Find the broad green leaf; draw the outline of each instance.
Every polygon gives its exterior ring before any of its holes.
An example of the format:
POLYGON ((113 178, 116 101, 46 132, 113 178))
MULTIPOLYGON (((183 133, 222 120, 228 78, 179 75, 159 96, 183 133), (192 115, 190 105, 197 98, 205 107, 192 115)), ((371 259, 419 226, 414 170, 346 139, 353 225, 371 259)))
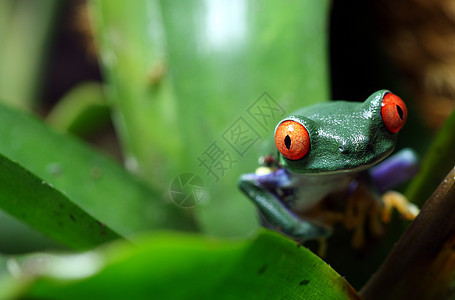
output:
MULTIPOLYGON (((232 241, 172 233, 155 234, 136 240, 137 245, 128 245, 117 243, 108 248, 71 258, 60 257, 50 258, 43 254, 41 275, 33 279, 24 274, 18 278, 29 279, 28 286, 16 287, 6 276, 2 281, 10 284, 5 293, 15 288, 20 290, 14 298, 39 299, 85 299, 89 298, 104 299, 338 299, 360 299, 350 285, 323 261, 304 247, 299 247, 289 239, 272 232, 264 232, 252 241, 232 241), (80 268, 73 268, 77 264, 80 268)), ((26 265, 33 265, 33 258, 21 262, 17 260, 12 263, 19 265, 17 269, 27 271, 26 265)))
POLYGON ((28 171, 0 154, 0 208, 21 220, 30 226, 42 232, 65 245, 77 249, 87 249, 120 237, 108 227, 96 220, 72 202, 64 195, 55 189, 48 183, 32 174, 28 171))
POLYGON ((97 220, 105 224, 114 231, 123 236, 139 231, 152 228, 171 228, 182 227, 191 228, 192 224, 185 211, 172 203, 164 203, 156 193, 134 178, 113 160, 100 154, 76 139, 53 131, 40 121, 29 115, 11 109, 0 105, 0 153, 19 164, 61 192, 68 199, 97 220))
POLYGON ((237 190, 237 180, 241 174, 255 170, 261 144, 270 137, 279 118, 299 107, 329 99, 327 52, 327 19, 330 2, 309 0, 288 2, 240 0, 234 1, 169 1, 147 0, 127 2, 92 0, 92 20, 104 73, 109 89, 108 97, 113 105, 115 125, 128 156, 127 164, 160 190, 180 173, 191 172, 200 176, 205 183, 208 195, 197 211, 200 224, 207 233, 226 236, 245 235, 258 226, 253 205, 237 190), (205 153, 211 153, 212 147, 219 149, 224 161, 208 161, 205 153), (267 102, 255 102, 261 99, 265 101, 274 100, 277 105, 266 106, 267 102), (239 137, 238 133, 246 130, 253 136, 239 137), (204 168, 204 159, 210 169, 204 168))
POLYGON ((12 216, 1 210, 0 211, 0 253, 11 254, 29 253, 36 251, 44 251, 52 249, 67 249, 68 247, 61 244, 40 232, 36 230, 12 216))

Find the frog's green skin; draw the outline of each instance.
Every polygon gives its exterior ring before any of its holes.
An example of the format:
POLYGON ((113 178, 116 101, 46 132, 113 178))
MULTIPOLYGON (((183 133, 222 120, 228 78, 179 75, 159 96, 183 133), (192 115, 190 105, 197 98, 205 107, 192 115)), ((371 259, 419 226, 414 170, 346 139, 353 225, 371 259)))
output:
POLYGON ((292 237, 299 240, 303 240, 328 236, 331 232, 330 228, 315 223, 298 217, 294 212, 305 211, 328 195, 347 190, 353 178, 360 172, 376 164, 388 156, 395 149, 397 134, 391 133, 384 126, 380 112, 383 96, 389 91, 381 90, 373 94, 362 103, 340 101, 323 103, 299 110, 279 123, 288 120, 297 121, 304 125, 310 135, 310 150, 303 158, 296 160, 291 160, 284 157, 277 151, 278 170, 267 174, 244 174, 239 181, 239 188, 255 203, 266 223, 292 237), (293 189, 294 196, 288 202, 280 195, 284 189, 293 189))
POLYGON ((341 101, 321 103, 298 111, 283 120, 296 120, 306 127, 310 135, 311 149, 303 159, 292 161, 280 155, 280 162, 283 167, 295 173, 340 173, 344 171, 359 171, 370 167, 385 158, 392 152, 396 144, 397 134, 392 134, 384 127, 380 112, 383 95, 389 91, 382 90, 373 94, 363 103, 341 101))

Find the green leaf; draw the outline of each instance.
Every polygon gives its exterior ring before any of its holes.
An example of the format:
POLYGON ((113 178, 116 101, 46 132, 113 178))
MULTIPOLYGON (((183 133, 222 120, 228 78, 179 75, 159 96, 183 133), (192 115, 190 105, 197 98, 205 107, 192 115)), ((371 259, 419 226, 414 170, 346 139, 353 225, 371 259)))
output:
POLYGON ((0 154, 0 208, 21 220, 30 226, 44 233, 62 243, 75 249, 87 249, 120 237, 120 236, 104 225, 99 222, 73 203, 64 195, 59 192, 46 182, 0 154))
POLYGON ((108 97, 113 105, 115 126, 134 170, 159 189, 167 186, 176 175, 186 172, 196 173, 204 180, 208 195, 197 211, 199 221, 206 233, 227 236, 246 235, 258 226, 253 205, 237 190, 237 181, 241 173, 254 172, 262 143, 272 136, 273 130, 283 111, 289 113, 299 107, 330 99, 327 56, 327 19, 330 2, 308 0, 283 3, 279 1, 169 1, 147 0, 128 2, 93 0, 91 4, 92 20, 103 69, 109 89, 108 97), (235 128, 240 116, 251 132, 255 132, 252 145, 238 152, 224 137, 232 135, 228 128, 235 128), (257 101, 262 96, 275 101, 281 109, 263 112, 271 114, 266 124, 261 124, 249 108, 262 109, 257 101), (209 171, 203 166, 204 154, 211 145, 218 145, 228 162, 208 164, 209 171))
POLYGON ((0 253, 17 254, 24 253, 28 253, 36 251, 44 251, 52 249, 67 249, 68 247, 61 244, 40 232, 36 230, 0 209, 0 253))
MULTIPOLYGON (((107 249, 90 253, 70 259, 41 259, 49 265, 38 277, 34 279, 17 294, 17 298, 36 299, 82 299, 86 298, 109 299, 276 299, 360 299, 350 285, 323 261, 304 247, 300 247, 290 240, 274 232, 264 232, 252 241, 236 241, 220 240, 197 236, 169 233, 156 234, 136 240, 136 246, 117 243, 107 249), (76 271, 73 266, 76 261, 80 267, 76 271)), ((27 274, 23 274, 22 278, 27 278, 27 274)), ((15 286, 10 284, 9 290, 15 286)), ((22 266, 28 265, 22 261, 22 266)))
POLYGON ((406 191, 406 197, 412 202, 422 206, 427 199, 428 199, 444 177, 451 169, 455 163, 455 156, 453 150, 455 147, 455 110, 445 122, 422 160, 419 173, 413 180, 406 191))
POLYGON ((84 211, 119 234, 125 236, 138 231, 153 228, 191 228, 192 224, 185 211, 179 208, 174 203, 164 203, 156 193, 134 178, 113 160, 100 154, 76 139, 53 131, 40 121, 31 116, 0 105, 0 153, 23 166, 32 173, 51 185, 84 211))

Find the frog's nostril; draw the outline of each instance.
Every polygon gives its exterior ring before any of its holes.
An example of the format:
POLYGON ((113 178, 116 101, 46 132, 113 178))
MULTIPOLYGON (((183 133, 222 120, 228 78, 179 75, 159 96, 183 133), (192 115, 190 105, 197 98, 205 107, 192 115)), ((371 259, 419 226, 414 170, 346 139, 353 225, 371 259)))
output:
POLYGON ((350 145, 343 144, 338 146, 338 150, 341 154, 346 155, 350 154, 351 153, 353 149, 351 145, 350 145))

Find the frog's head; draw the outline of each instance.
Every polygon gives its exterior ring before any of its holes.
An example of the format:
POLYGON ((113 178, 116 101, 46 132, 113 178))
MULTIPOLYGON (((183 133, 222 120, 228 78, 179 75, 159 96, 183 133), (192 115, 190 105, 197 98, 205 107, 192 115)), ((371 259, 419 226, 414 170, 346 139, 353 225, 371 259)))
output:
POLYGON ((399 97, 386 90, 381 90, 373 94, 363 103, 339 101, 323 103, 303 109, 279 122, 275 130, 275 143, 280 153, 280 163, 286 168, 296 173, 329 173, 359 171, 367 168, 377 163, 389 155, 395 147, 397 134, 407 120, 407 110, 405 104, 399 97))

